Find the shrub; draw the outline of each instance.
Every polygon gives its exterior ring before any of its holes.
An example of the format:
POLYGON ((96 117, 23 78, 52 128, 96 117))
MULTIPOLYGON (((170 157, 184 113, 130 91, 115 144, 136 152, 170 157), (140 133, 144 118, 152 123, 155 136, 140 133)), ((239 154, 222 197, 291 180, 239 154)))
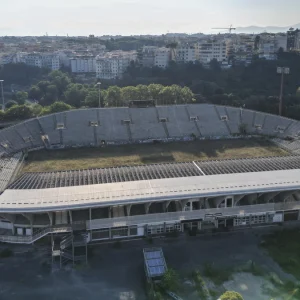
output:
POLYGON ((243 300, 243 297, 238 293, 234 291, 226 291, 220 298, 220 300, 243 300))

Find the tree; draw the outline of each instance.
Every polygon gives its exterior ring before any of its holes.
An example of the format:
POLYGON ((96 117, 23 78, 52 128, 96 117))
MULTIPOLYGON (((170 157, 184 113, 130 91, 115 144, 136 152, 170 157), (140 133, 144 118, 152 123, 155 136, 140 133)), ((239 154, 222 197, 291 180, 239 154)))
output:
POLYGON ((194 96, 193 93, 190 88, 186 87, 185 87, 181 89, 180 94, 181 99, 181 103, 191 103, 196 100, 192 97, 194 96))
POLYGON ((176 271, 170 268, 168 268, 168 269, 163 276, 161 283, 162 287, 166 290, 172 291, 175 292, 178 290, 179 286, 179 277, 176 271))
POLYGON ((35 85, 30 88, 29 93, 28 95, 29 99, 36 100, 40 100, 42 98, 43 94, 43 93, 39 87, 35 85))
POLYGON ((71 82, 71 80, 67 74, 59 70, 54 70, 56 71, 52 71, 49 75, 49 79, 51 80, 51 83, 55 85, 57 89, 59 97, 60 96, 66 91, 66 90, 68 86, 71 82))
POLYGON ((58 99, 58 91, 56 85, 51 84, 46 87, 46 91, 42 99, 42 103, 45 105, 46 104, 50 104, 56 102, 58 99))
POLYGON ((33 104, 31 107, 32 114, 35 116, 39 116, 42 112, 43 108, 41 105, 37 104, 33 104))
POLYGON ((5 108, 8 109, 15 105, 19 105, 17 104, 19 103, 13 100, 10 100, 5 104, 5 108))
POLYGON ((51 113, 63 112, 64 111, 71 110, 72 108, 73 107, 63 102, 56 102, 54 103, 49 106, 50 112, 51 113))
POLYGON ((16 94, 16 99, 19 104, 24 104, 27 99, 28 99, 28 93, 23 91, 18 91, 16 94))
POLYGON ((138 100, 149 100, 149 95, 150 97, 148 87, 145 85, 138 85, 136 88, 138 92, 138 100))
POLYGON ((81 84, 70 84, 64 94, 66 102, 67 103, 73 106, 78 108, 82 106, 82 103, 84 103, 84 101, 88 93, 87 89, 81 84))
POLYGON ((221 69, 220 64, 216 58, 215 58, 211 60, 209 64, 211 70, 215 72, 217 72, 221 71, 221 69))
POLYGON ((14 105, 5 112, 5 119, 8 120, 16 120, 21 119, 19 120, 28 119, 34 116, 29 106, 25 105, 14 105))
POLYGON ((150 99, 155 100, 157 101, 159 98, 159 94, 162 90, 164 87, 163 85, 159 84, 151 84, 148 86, 148 90, 150 99))
POLYGON ((234 291, 226 291, 220 298, 220 300, 243 300, 243 297, 238 293, 234 291))
POLYGON ((139 100, 139 91, 137 87, 131 86, 126 86, 128 87, 123 87, 121 90, 121 94, 122 100, 126 102, 132 100, 139 100))
POLYGON ((122 106, 123 102, 121 98, 121 89, 117 86, 110 86, 107 90, 107 94, 105 100, 106 106, 114 107, 115 106, 122 106))
MULTIPOLYGON (((84 101, 86 106, 91 107, 99 107, 99 91, 97 90, 89 90, 87 96, 85 97, 85 101, 84 101)), ((100 101, 103 103, 107 93, 106 92, 105 90, 101 90, 101 95, 100 101)))

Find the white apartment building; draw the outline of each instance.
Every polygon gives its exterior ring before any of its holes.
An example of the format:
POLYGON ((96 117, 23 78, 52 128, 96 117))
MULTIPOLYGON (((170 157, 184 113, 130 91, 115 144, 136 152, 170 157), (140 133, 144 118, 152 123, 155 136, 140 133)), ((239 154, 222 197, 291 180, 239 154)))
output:
POLYGON ((96 60, 94 56, 77 56, 70 59, 71 65, 71 69, 72 73, 92 73, 96 72, 96 60))
POLYGON ((195 58, 202 63, 206 64, 210 62, 211 60, 215 59, 219 62, 223 62, 227 60, 227 45, 225 41, 205 41, 207 42, 203 42, 197 43, 195 45, 195 58))
POLYGON ((168 65, 170 61, 171 55, 171 49, 163 47, 161 48, 157 48, 155 52, 155 58, 154 65, 161 68, 166 68, 168 65))
POLYGON ((121 51, 112 51, 100 56, 96 56, 96 77, 100 79, 112 79, 121 78, 127 67, 130 65, 131 61, 135 61, 137 59, 137 55, 136 51, 127 51, 129 52, 121 51))
POLYGON ((176 61, 180 63, 184 63, 193 62, 196 60, 195 55, 195 49, 194 47, 190 47, 186 46, 188 47, 180 47, 176 49, 176 61))
POLYGON ((59 55, 55 54, 35 53, 21 53, 19 56, 19 61, 31 66, 35 66, 40 68, 44 67, 48 68, 52 70, 58 70, 60 67, 60 62, 59 55))
POLYGON ((153 46, 145 46, 142 48, 140 62, 143 67, 153 67, 155 64, 155 54, 158 48, 159 47, 153 46))

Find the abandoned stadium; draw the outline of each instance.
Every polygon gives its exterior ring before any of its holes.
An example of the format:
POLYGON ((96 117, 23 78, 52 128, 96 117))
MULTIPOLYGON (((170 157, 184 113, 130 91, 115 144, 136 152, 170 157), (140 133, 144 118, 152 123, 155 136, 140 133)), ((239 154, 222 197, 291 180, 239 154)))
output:
POLYGON ((97 241, 114 240, 165 234, 171 232, 219 230, 244 226, 264 225, 299 219, 300 203, 300 173, 299 144, 300 122, 285 118, 239 108, 200 104, 140 108, 109 108, 74 110, 33 119, 0 131, 1 170, 0 177, 0 222, 0 242, 30 244, 46 236, 51 236, 53 260, 59 259, 61 265, 68 260, 74 262, 87 259, 87 244, 97 241), (167 163, 92 169, 29 173, 20 174, 26 153, 37 150, 116 144, 166 142, 179 140, 186 141, 193 139, 226 139, 239 138, 243 135, 248 137, 263 136, 291 153, 287 156, 167 163))

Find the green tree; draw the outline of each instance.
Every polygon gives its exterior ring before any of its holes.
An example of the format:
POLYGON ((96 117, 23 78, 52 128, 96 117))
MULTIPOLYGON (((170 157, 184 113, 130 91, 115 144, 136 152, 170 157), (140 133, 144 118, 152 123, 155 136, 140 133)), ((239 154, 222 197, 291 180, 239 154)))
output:
POLYGON ((220 300, 243 300, 243 297, 238 293, 234 291, 226 291, 220 298, 220 300))
POLYGON ((181 103, 193 103, 191 102, 195 101, 193 93, 190 88, 186 87, 185 87, 180 90, 181 103))
POLYGON ((84 101, 88 93, 88 90, 81 84, 70 84, 64 94, 66 102, 66 103, 70 104, 70 105, 78 108, 82 106, 82 103, 84 103, 84 101))
POLYGON ((52 84, 53 84, 56 86, 58 93, 59 97, 60 96, 66 91, 68 86, 71 82, 71 80, 67 74, 59 70, 54 70, 56 71, 52 71, 49 75, 49 78, 52 84))
POLYGON ((36 100, 40 100, 42 98, 43 94, 43 93, 39 87, 35 85, 30 88, 29 93, 28 95, 29 99, 36 100))
POLYGON ((105 98, 105 99, 106 106, 113 107, 118 106, 122 106, 123 104, 123 103, 121 95, 121 89, 117 86, 110 86, 107 90, 107 94, 105 98))
POLYGON ((138 87, 130 86, 126 86, 128 87, 123 87, 121 90, 121 97, 123 101, 137 100, 141 99, 139 97, 139 92, 137 88, 138 87))
POLYGON ((168 290, 174 292, 178 291, 179 287, 179 277, 177 273, 174 269, 168 268, 168 269, 163 276, 161 283, 162 287, 166 290, 168 290))
POLYGON ((15 105, 5 111, 5 119, 8 120, 19 120, 28 119, 34 116, 29 106, 25 105, 15 105))
POLYGON ((41 105, 37 104, 33 104, 31 107, 32 114, 35 116, 39 116, 42 112, 43 108, 41 105))
POLYGON ((54 103, 49 106, 50 112, 50 113, 54 113, 66 111, 73 109, 71 108, 73 107, 63 102, 56 102, 54 103))
POLYGON ((137 100, 149 100, 150 96, 149 89, 148 91, 148 86, 144 85, 138 85, 136 88, 138 92, 138 96, 137 100))
MULTIPOLYGON (((97 90, 89 90, 86 97, 85 98, 85 106, 92 107, 99 107, 99 91, 97 90)), ((107 93, 106 90, 101 90, 100 94, 101 98, 100 99, 102 103, 103 103, 107 93)))
POLYGON ((163 90, 164 86, 160 84, 150 84, 148 87, 149 95, 150 99, 155 100, 159 100, 159 95, 162 90, 163 90))
POLYGON ((58 99, 58 91, 56 85, 51 84, 46 87, 46 92, 43 97, 42 99, 42 103, 45 105, 46 104, 50 104, 56 102, 58 99))
POLYGON ((19 103, 13 100, 9 100, 5 105, 5 109, 8 109, 15 105, 19 105, 17 104, 19 103))
POLYGON ((24 91, 18 91, 16 94, 16 99, 19 104, 24 104, 27 99, 28 99, 28 93, 24 91))

